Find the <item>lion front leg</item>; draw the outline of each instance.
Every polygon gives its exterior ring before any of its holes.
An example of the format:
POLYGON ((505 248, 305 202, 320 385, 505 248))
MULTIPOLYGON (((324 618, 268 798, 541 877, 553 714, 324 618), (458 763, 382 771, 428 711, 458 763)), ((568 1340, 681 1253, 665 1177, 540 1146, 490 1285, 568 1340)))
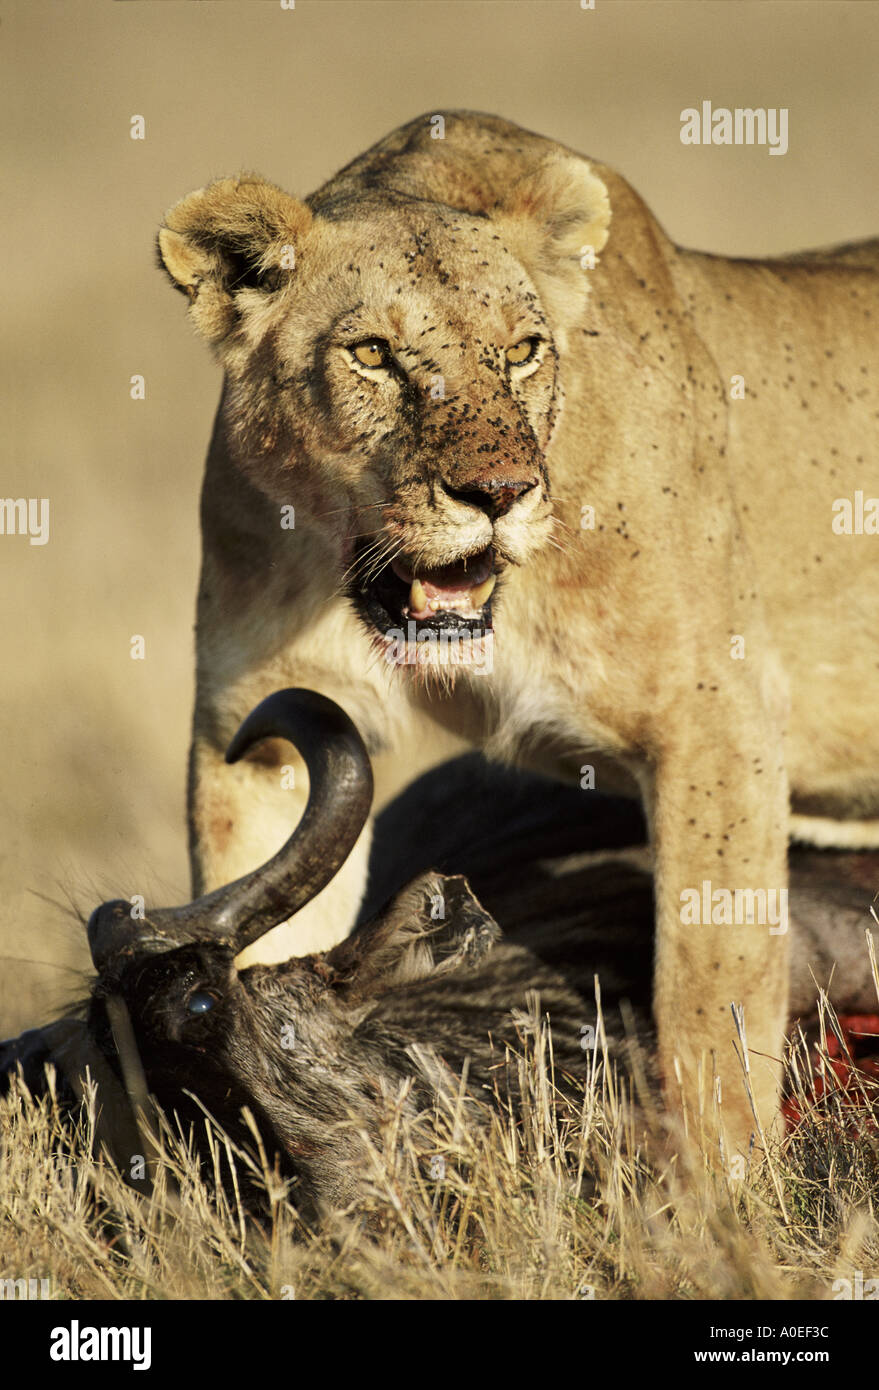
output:
POLYGON ((780 734, 766 715, 725 731, 721 721, 706 721, 704 709, 675 747, 668 747, 656 765, 648 798, 655 851, 657 919, 654 1002, 661 1068, 667 1094, 677 1100, 682 1091, 691 1134, 701 1113, 711 1116, 713 1077, 720 1078, 723 1122, 729 1151, 747 1154, 755 1130, 754 1108, 765 1133, 770 1130, 779 1112, 780 1065, 788 1001, 787 832, 788 804, 780 734), (743 1005, 749 1069, 750 1097, 735 1045, 738 1040, 731 1005, 743 1005))

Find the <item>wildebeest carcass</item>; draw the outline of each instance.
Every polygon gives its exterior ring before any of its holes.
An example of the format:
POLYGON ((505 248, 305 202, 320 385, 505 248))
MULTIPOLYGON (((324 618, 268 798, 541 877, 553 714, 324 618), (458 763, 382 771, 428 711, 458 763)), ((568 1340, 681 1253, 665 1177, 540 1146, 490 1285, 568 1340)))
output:
MULTIPOLYGON (((342 943, 326 953, 238 970, 235 955, 310 901, 336 874, 361 831, 373 798, 370 759, 355 727, 337 705, 314 692, 287 690, 266 699, 245 721, 227 753, 233 763, 267 737, 292 740, 306 760, 311 788, 306 814, 286 844, 268 863, 239 881, 183 907, 133 915, 129 901, 106 902, 91 915, 88 936, 96 977, 85 1026, 68 1020, 0 1046, 0 1073, 21 1065, 31 1089, 40 1089, 44 1061, 54 1060, 70 1079, 86 1061, 108 1097, 118 1101, 126 1051, 142 1064, 146 1087, 165 1112, 201 1124, 205 1108, 237 1144, 249 1140, 241 1108, 248 1107, 270 1153, 294 1181, 294 1200, 307 1215, 356 1195, 365 1142, 376 1135, 384 1103, 399 1094, 410 1116, 430 1107, 466 1068, 468 1093, 489 1103, 516 1091, 518 1070, 504 1061, 507 1046, 520 1053, 529 1018, 549 1016, 557 1084, 572 1093, 594 1062, 592 1043, 598 1036, 594 977, 600 978, 607 1053, 618 1057, 633 1032, 643 1045, 642 1061, 649 1080, 651 1051, 652 884, 648 871, 637 862, 644 829, 636 806, 609 799, 570 802, 551 815, 535 781, 517 798, 514 782, 505 785, 506 815, 497 815, 497 785, 480 792, 469 762, 426 779, 386 820, 385 837, 397 847, 374 892, 396 887, 387 867, 393 859, 398 877, 416 877, 342 943), (465 867, 479 897, 464 876, 429 868, 465 867)), ((847 1010, 875 1007, 862 932, 878 874, 877 856, 792 855, 793 948, 792 1013, 806 1015, 814 1008, 815 985, 836 970, 836 1002, 847 1010)), ((114 1136, 114 1150, 137 1149, 137 1132, 123 1123, 114 1136)), ((766 930, 742 925, 711 930, 766 930)))

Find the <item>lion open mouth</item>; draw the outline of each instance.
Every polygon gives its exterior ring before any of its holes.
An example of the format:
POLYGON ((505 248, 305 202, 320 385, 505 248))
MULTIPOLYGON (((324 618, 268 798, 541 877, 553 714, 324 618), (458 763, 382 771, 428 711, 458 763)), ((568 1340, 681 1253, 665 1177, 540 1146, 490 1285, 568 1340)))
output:
POLYGON ((417 632, 457 632, 462 636, 481 635, 491 630, 491 597, 497 580, 495 552, 491 546, 477 554, 465 557, 443 567, 425 568, 399 557, 358 587, 357 598, 372 624, 383 634, 414 622, 417 632))

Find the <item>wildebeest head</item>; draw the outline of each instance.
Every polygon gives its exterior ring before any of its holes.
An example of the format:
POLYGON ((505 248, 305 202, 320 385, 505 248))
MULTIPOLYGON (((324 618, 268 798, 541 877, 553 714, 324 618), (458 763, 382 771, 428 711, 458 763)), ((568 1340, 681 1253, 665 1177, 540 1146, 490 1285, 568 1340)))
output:
MULTIPOLYGON (((330 952, 237 971, 236 953, 300 909, 331 880, 356 842, 372 802, 372 778, 368 755, 357 730, 339 707, 312 691, 284 690, 267 699, 247 718, 230 746, 227 759, 234 762, 262 737, 286 737, 302 752, 309 770, 310 794, 305 814, 285 846, 264 866, 232 884, 181 908, 152 910, 140 919, 123 900, 104 904, 93 913, 87 931, 97 974, 89 1026, 103 1053, 114 1055, 108 1001, 124 1000, 150 1091, 165 1109, 187 1118, 201 1118, 197 1100, 237 1139, 245 1138, 240 1113, 245 1104, 254 1114, 267 1146, 299 1180, 303 1203, 345 1200, 357 1187, 351 1171, 363 1147, 359 1131, 375 1132, 383 1095, 391 1095, 411 1076, 410 1107, 421 1105, 430 1093, 418 1035, 430 1039, 432 1026, 422 1010, 419 1028, 419 985, 442 989, 445 978, 479 961, 500 936, 495 922, 480 906, 463 878, 426 874, 401 893, 388 909, 330 952), (404 990, 409 1028, 394 1028, 392 999, 404 990)), ((470 1029, 453 1050, 464 1060, 470 1029)))

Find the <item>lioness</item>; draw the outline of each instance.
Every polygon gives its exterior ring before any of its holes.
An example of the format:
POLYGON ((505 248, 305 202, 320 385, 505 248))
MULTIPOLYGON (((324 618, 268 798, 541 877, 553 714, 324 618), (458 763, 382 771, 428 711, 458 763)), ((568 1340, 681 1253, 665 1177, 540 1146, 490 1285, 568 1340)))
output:
MULTIPOLYGON (((209 454, 202 506, 204 553, 197 622, 198 671, 189 801, 195 894, 249 871, 284 840, 308 796, 302 771, 277 744, 242 768, 224 766, 223 750, 246 711, 277 687, 310 686, 341 702, 364 733, 375 762, 378 806, 429 765, 468 745, 591 787, 621 777, 644 797, 656 862, 655 1002, 661 1070, 671 1093, 721 1077, 731 1140, 745 1148, 753 1126, 729 1006, 744 1003, 752 1094, 764 1126, 773 1120, 787 988, 786 851, 790 832, 846 847, 879 842, 879 664, 879 474, 874 453, 879 411, 879 243, 765 262, 737 261, 676 248, 629 185, 609 169, 495 116, 450 111, 417 119, 373 146, 303 203, 253 174, 218 181, 177 203, 158 235, 161 259, 223 366, 226 379, 209 454)), ((266 961, 330 946, 349 932, 365 883, 368 829, 339 877, 259 955, 266 961)))

